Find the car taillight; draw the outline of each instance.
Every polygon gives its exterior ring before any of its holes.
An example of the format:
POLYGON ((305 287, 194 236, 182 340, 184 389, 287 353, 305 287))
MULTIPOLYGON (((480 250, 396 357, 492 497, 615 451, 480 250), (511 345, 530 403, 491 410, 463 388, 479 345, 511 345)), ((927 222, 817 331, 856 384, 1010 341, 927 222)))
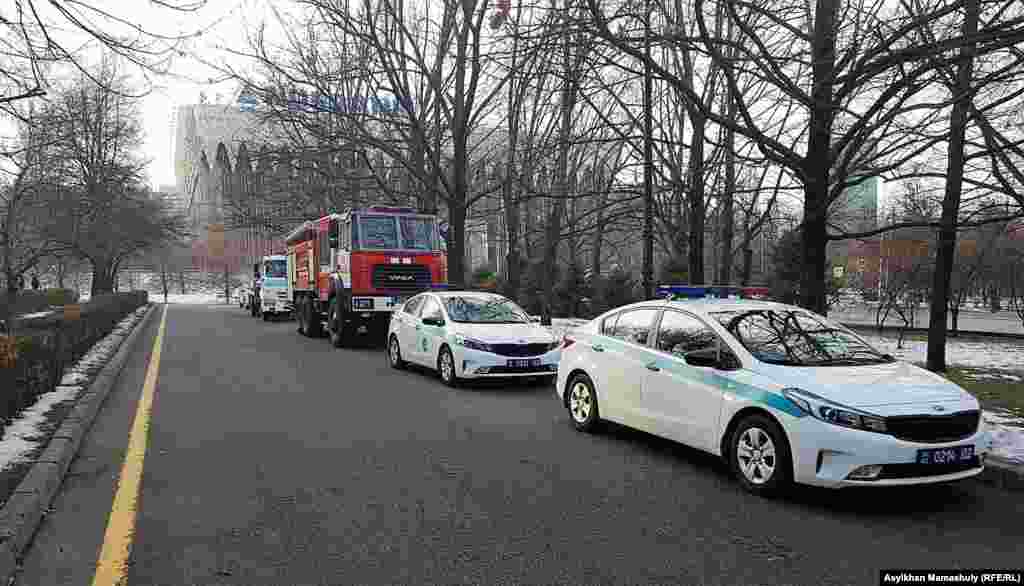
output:
POLYGON ((573 344, 574 344, 576 340, 566 335, 564 335, 562 341, 562 347, 563 349, 567 348, 573 344))

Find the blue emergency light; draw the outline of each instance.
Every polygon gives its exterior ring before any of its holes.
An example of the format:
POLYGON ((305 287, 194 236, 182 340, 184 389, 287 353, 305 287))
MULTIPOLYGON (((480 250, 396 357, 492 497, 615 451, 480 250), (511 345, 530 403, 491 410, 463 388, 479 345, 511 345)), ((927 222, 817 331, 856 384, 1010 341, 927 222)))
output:
POLYGON ((767 287, 749 287, 714 285, 699 286, 668 284, 656 287, 656 298, 675 300, 696 299, 764 299, 768 297, 769 291, 767 287))

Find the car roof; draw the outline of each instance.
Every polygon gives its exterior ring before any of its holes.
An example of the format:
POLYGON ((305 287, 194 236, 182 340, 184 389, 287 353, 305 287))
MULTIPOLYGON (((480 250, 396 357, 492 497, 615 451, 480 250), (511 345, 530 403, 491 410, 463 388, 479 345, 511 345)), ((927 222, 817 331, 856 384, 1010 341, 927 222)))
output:
POLYGON ((486 291, 464 290, 453 291, 447 290, 445 291, 432 291, 432 293, 442 298, 458 296, 463 297, 470 297, 474 296, 481 297, 505 297, 497 293, 486 291))
POLYGON ((702 314, 729 311, 758 310, 772 309, 783 310, 803 310, 798 307, 780 303, 768 301, 747 299, 730 299, 702 298, 700 299, 668 300, 649 300, 626 305, 610 310, 605 314, 610 314, 626 309, 655 308, 659 309, 668 308, 675 308, 702 314))

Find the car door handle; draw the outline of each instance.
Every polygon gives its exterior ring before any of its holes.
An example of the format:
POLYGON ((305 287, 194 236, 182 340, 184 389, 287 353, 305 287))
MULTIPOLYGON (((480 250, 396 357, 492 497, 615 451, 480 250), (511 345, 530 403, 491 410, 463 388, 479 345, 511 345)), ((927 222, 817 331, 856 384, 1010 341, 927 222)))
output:
POLYGON ((601 346, 599 345, 591 345, 592 349, 597 352, 603 352, 604 350, 605 349, 601 346))
POLYGON ((661 370, 660 367, 658 367, 656 363, 652 362, 645 365, 647 369, 655 372, 659 372, 661 370))

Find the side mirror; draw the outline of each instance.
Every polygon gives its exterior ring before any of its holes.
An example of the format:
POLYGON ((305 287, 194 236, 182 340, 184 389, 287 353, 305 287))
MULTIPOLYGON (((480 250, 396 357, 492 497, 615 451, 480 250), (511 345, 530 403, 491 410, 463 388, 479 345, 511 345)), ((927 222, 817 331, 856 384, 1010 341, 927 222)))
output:
POLYGON ((715 348, 707 348, 686 353, 684 356, 687 364, 694 366, 703 367, 720 368, 720 363, 718 355, 718 350, 715 348))
POLYGON ((437 326, 444 326, 445 322, 443 318, 439 317, 425 317, 421 320, 424 325, 437 326))

